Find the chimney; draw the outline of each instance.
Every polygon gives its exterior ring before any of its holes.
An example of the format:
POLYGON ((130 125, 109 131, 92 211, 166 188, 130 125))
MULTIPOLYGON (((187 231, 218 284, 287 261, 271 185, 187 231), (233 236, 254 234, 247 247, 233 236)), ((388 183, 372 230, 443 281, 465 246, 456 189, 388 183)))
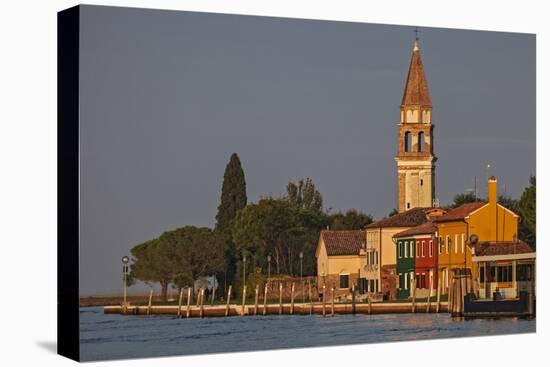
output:
POLYGON ((491 204, 495 204, 496 206, 497 200, 497 180, 495 176, 491 176, 488 181, 487 191, 488 195, 488 202, 491 204))

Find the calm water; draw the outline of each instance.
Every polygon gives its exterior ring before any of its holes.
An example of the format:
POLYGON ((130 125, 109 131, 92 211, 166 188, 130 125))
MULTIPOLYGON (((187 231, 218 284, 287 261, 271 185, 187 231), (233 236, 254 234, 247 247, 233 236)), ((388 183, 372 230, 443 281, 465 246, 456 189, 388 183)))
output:
POLYGON ((337 315, 333 317, 311 316, 272 316, 187 319, 179 319, 169 316, 138 316, 104 315, 102 307, 80 308, 81 360, 97 360, 127 358, 263 350, 279 348, 321 346, 456 337, 535 332, 535 320, 512 318, 493 320, 477 319, 473 320, 453 319, 447 314, 430 314, 358 315, 337 315))

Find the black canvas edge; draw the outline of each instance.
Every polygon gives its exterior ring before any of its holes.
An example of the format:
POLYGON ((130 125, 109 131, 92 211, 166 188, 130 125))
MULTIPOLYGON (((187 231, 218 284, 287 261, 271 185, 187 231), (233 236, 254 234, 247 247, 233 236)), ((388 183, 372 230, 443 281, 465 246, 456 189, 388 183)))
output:
POLYGON ((57 112, 58 116, 57 147, 58 180, 57 193, 58 215, 57 233, 58 237, 57 244, 57 354, 80 361, 79 314, 79 43, 80 7, 76 6, 57 13, 57 112))

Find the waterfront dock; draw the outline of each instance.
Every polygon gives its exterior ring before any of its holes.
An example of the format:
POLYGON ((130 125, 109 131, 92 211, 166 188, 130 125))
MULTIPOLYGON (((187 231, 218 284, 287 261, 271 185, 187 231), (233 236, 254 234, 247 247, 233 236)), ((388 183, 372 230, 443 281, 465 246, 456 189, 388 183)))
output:
POLYGON ((425 313, 448 312, 447 302, 441 302, 438 311, 436 303, 427 304, 423 303, 402 302, 390 303, 369 303, 351 304, 327 304, 323 307, 323 303, 297 303, 293 305, 290 303, 266 305, 265 310, 263 305, 246 304, 243 308, 241 304, 219 305, 189 306, 191 307, 174 305, 130 306, 124 307, 120 305, 104 306, 104 314, 149 315, 170 315, 179 316, 183 318, 241 316, 283 315, 324 315, 328 317, 337 314, 382 314, 405 313, 425 313))

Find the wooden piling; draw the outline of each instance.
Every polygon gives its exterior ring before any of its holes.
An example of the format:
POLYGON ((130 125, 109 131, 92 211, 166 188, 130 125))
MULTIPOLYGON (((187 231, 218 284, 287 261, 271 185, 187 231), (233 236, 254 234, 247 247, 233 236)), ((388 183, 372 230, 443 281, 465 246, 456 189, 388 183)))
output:
POLYGON ((430 313, 431 304, 431 300, 433 288, 433 274, 431 270, 429 274, 429 279, 430 285, 428 297, 427 304, 426 312, 429 313, 430 313))
POLYGON ((355 290, 355 284, 353 284, 352 287, 352 314, 355 314, 356 312, 356 307, 355 290))
POLYGON ((331 288, 331 316, 334 316, 335 312, 335 288, 333 285, 331 288))
POLYGON ((322 312, 324 318, 326 314, 326 286, 327 285, 323 284, 323 290, 322 307, 322 312))
POLYGON ((368 314, 371 314, 372 312, 372 307, 370 294, 368 297, 367 295, 368 309, 368 314))
POLYGON ((268 291, 268 284, 266 281, 264 289, 263 311, 263 315, 266 315, 267 311, 267 307, 268 291))
POLYGON ((226 318, 229 315, 230 303, 232 289, 232 285, 230 285, 228 289, 227 300, 226 308, 225 313, 226 318))
POLYGON ((415 313, 416 303, 416 276, 413 272, 413 276, 411 278, 411 282, 410 287, 412 295, 412 313, 415 313))
POLYGON ((279 315, 283 314, 282 313, 282 294, 283 286, 282 282, 279 282, 279 315))
POLYGON ((294 311, 294 298, 295 286, 294 282, 292 282, 291 287, 291 299, 290 314, 292 315, 294 311))
POLYGON ((309 281, 308 284, 308 293, 310 304, 310 311, 309 309, 310 316, 313 312, 313 303, 312 296, 311 281, 309 281))
POLYGON ((436 313, 439 313, 440 309, 440 304, 441 288, 441 282, 438 278, 438 282, 436 294, 436 313))
POLYGON ((258 313, 258 302, 259 290, 259 286, 260 285, 256 284, 255 291, 255 300, 254 313, 255 317, 258 313))
POLYGON ((245 314, 245 310, 246 296, 246 292, 247 286, 245 285, 243 286, 242 301, 241 316, 244 316, 245 314))
POLYGON ((211 306, 213 306, 214 305, 215 295, 217 289, 218 288, 214 286, 212 289, 211 300, 211 306))
POLYGON ((187 318, 191 317, 190 316, 190 311, 191 299, 192 291, 191 287, 188 287, 187 300, 186 317, 187 318))
POLYGON ((199 292, 200 304, 200 317, 202 318, 204 315, 204 301, 205 289, 203 288, 201 288, 199 292))
POLYGON ((181 314, 181 310, 183 294, 183 288, 180 288, 179 293, 179 299, 178 304, 177 317, 179 318, 181 314))
POLYGON ((150 315, 152 306, 152 302, 153 290, 151 289, 149 294, 148 307, 147 311, 147 315, 150 315))

